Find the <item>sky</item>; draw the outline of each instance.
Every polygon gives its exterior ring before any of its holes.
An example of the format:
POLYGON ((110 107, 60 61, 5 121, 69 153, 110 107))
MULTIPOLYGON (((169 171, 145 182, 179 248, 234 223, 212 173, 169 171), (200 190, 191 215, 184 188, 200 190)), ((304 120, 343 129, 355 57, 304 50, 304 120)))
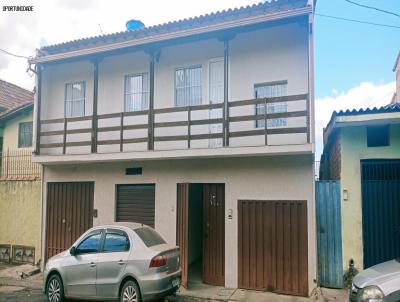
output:
MULTIPOLYGON (((355 6, 343 0, 317 0, 315 23, 315 50, 316 142, 317 159, 322 151, 322 130, 329 120, 333 111, 338 110, 379 106, 389 103, 395 89, 395 76, 392 70, 397 54, 400 49, 400 28, 382 27, 334 19, 321 16, 326 15, 391 25, 400 27, 400 18, 373 10, 355 6)), ((22 56, 33 56, 37 47, 105 33, 111 33, 124 30, 126 21, 133 18, 138 18, 148 26, 229 8, 258 3, 260 0, 204 0, 200 1, 182 0, 156 1, 118 0, 0 0, 0 48, 22 56), (3 5, 33 5, 33 12, 5 12, 1 9, 3 5)), ((0 52, 0 78, 28 89, 33 89, 34 79, 32 74, 27 72, 27 59, 16 58, 0 52)), ((400 14, 400 0, 352 0, 363 4, 377 7, 400 14)))

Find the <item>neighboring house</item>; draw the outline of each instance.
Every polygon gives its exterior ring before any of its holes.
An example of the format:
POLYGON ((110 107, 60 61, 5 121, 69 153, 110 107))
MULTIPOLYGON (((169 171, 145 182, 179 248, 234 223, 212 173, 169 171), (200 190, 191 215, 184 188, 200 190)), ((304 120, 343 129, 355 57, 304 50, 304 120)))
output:
POLYGON ((391 102, 392 104, 396 103, 400 103, 400 50, 397 56, 395 64, 393 68, 393 72, 395 72, 396 76, 396 90, 391 102))
POLYGON ((184 287, 192 280, 201 278, 205 283, 233 288, 247 288, 307 296, 315 286, 316 273, 314 199, 314 101, 313 78, 313 4, 305 0, 280 0, 150 27, 73 41, 41 48, 30 63, 36 65, 37 83, 34 160, 43 166, 42 258, 46 259, 70 247, 73 241, 90 226, 122 221, 132 221, 154 226, 169 242, 180 245, 184 287))
POLYGON ((335 180, 340 181, 340 204, 341 214, 342 240, 341 245, 343 253, 343 267, 346 271, 352 258, 355 266, 359 271, 375 264, 395 258, 400 255, 400 140, 400 104, 392 104, 379 108, 334 112, 330 121, 324 131, 324 149, 320 165, 320 180, 335 180))
POLYGON ((40 195, 41 189, 40 180, 41 174, 39 165, 32 162, 33 104, 34 95, 32 92, 0 79, 0 223, 0 260, 6 261, 11 260, 17 262, 37 262, 40 258, 40 195))

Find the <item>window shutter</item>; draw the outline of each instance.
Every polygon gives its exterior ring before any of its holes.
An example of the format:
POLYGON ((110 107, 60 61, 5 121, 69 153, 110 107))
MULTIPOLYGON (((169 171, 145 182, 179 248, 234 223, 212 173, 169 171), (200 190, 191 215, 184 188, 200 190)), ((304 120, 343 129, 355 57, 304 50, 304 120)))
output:
POLYGON ((137 185, 130 184, 126 185, 117 185, 117 189, 116 222, 132 222, 139 223, 154 227, 155 215, 155 185, 151 184, 137 185))

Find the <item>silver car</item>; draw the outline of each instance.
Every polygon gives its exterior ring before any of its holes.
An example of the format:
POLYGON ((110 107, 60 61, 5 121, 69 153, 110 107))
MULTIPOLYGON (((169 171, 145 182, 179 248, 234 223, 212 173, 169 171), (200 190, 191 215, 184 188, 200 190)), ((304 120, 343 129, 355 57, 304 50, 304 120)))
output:
POLYGON ((95 227, 89 230, 78 239, 69 250, 63 252, 49 259, 44 269, 44 290, 49 302, 60 302, 68 298, 91 300, 117 300, 125 302, 137 302, 156 299, 174 293, 180 286, 181 271, 179 262, 180 256, 178 247, 167 244, 159 234, 152 228, 137 224, 125 223, 121 224, 95 227))
POLYGON ((356 275, 353 281, 352 288, 350 294, 350 302, 400 302, 400 259, 396 259, 379 264, 369 268, 356 275))

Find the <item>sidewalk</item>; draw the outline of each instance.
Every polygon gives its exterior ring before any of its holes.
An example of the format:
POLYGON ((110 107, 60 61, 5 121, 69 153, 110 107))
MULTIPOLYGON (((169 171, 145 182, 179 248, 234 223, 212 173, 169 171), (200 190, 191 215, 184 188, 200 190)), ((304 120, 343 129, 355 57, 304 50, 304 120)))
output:
POLYGON ((243 302, 265 302, 269 301, 278 302, 327 302, 335 301, 340 302, 348 302, 348 291, 344 289, 334 289, 318 288, 313 291, 313 295, 310 297, 302 297, 276 294, 274 293, 248 290, 238 289, 228 289, 223 287, 211 286, 204 284, 196 284, 195 288, 189 289, 181 288, 175 297, 170 297, 166 300, 173 302, 243 302))
POLYGON ((29 264, 19 265, 12 265, 8 264, 0 263, 0 292, 6 292, 19 291, 25 289, 30 289, 41 290, 43 281, 42 280, 42 274, 38 273, 38 269, 34 266, 29 264), (26 276, 23 278, 20 276, 26 276))
MULTIPOLYGON (((232 289, 221 287, 208 285, 201 283, 198 283, 190 289, 181 288, 175 297, 167 297, 165 301, 178 302, 253 302, 265 302, 269 301, 278 302, 311 302, 315 301, 322 302, 348 302, 348 290, 342 289, 336 289, 318 288, 313 291, 312 297, 302 297, 283 295, 273 293, 239 289, 232 289)), ((0 263, 0 294, 5 293, 20 292, 28 290, 42 291, 42 273, 38 273, 23 279, 20 277, 22 273, 29 274, 37 269, 31 265, 22 265, 16 266, 0 263)))

